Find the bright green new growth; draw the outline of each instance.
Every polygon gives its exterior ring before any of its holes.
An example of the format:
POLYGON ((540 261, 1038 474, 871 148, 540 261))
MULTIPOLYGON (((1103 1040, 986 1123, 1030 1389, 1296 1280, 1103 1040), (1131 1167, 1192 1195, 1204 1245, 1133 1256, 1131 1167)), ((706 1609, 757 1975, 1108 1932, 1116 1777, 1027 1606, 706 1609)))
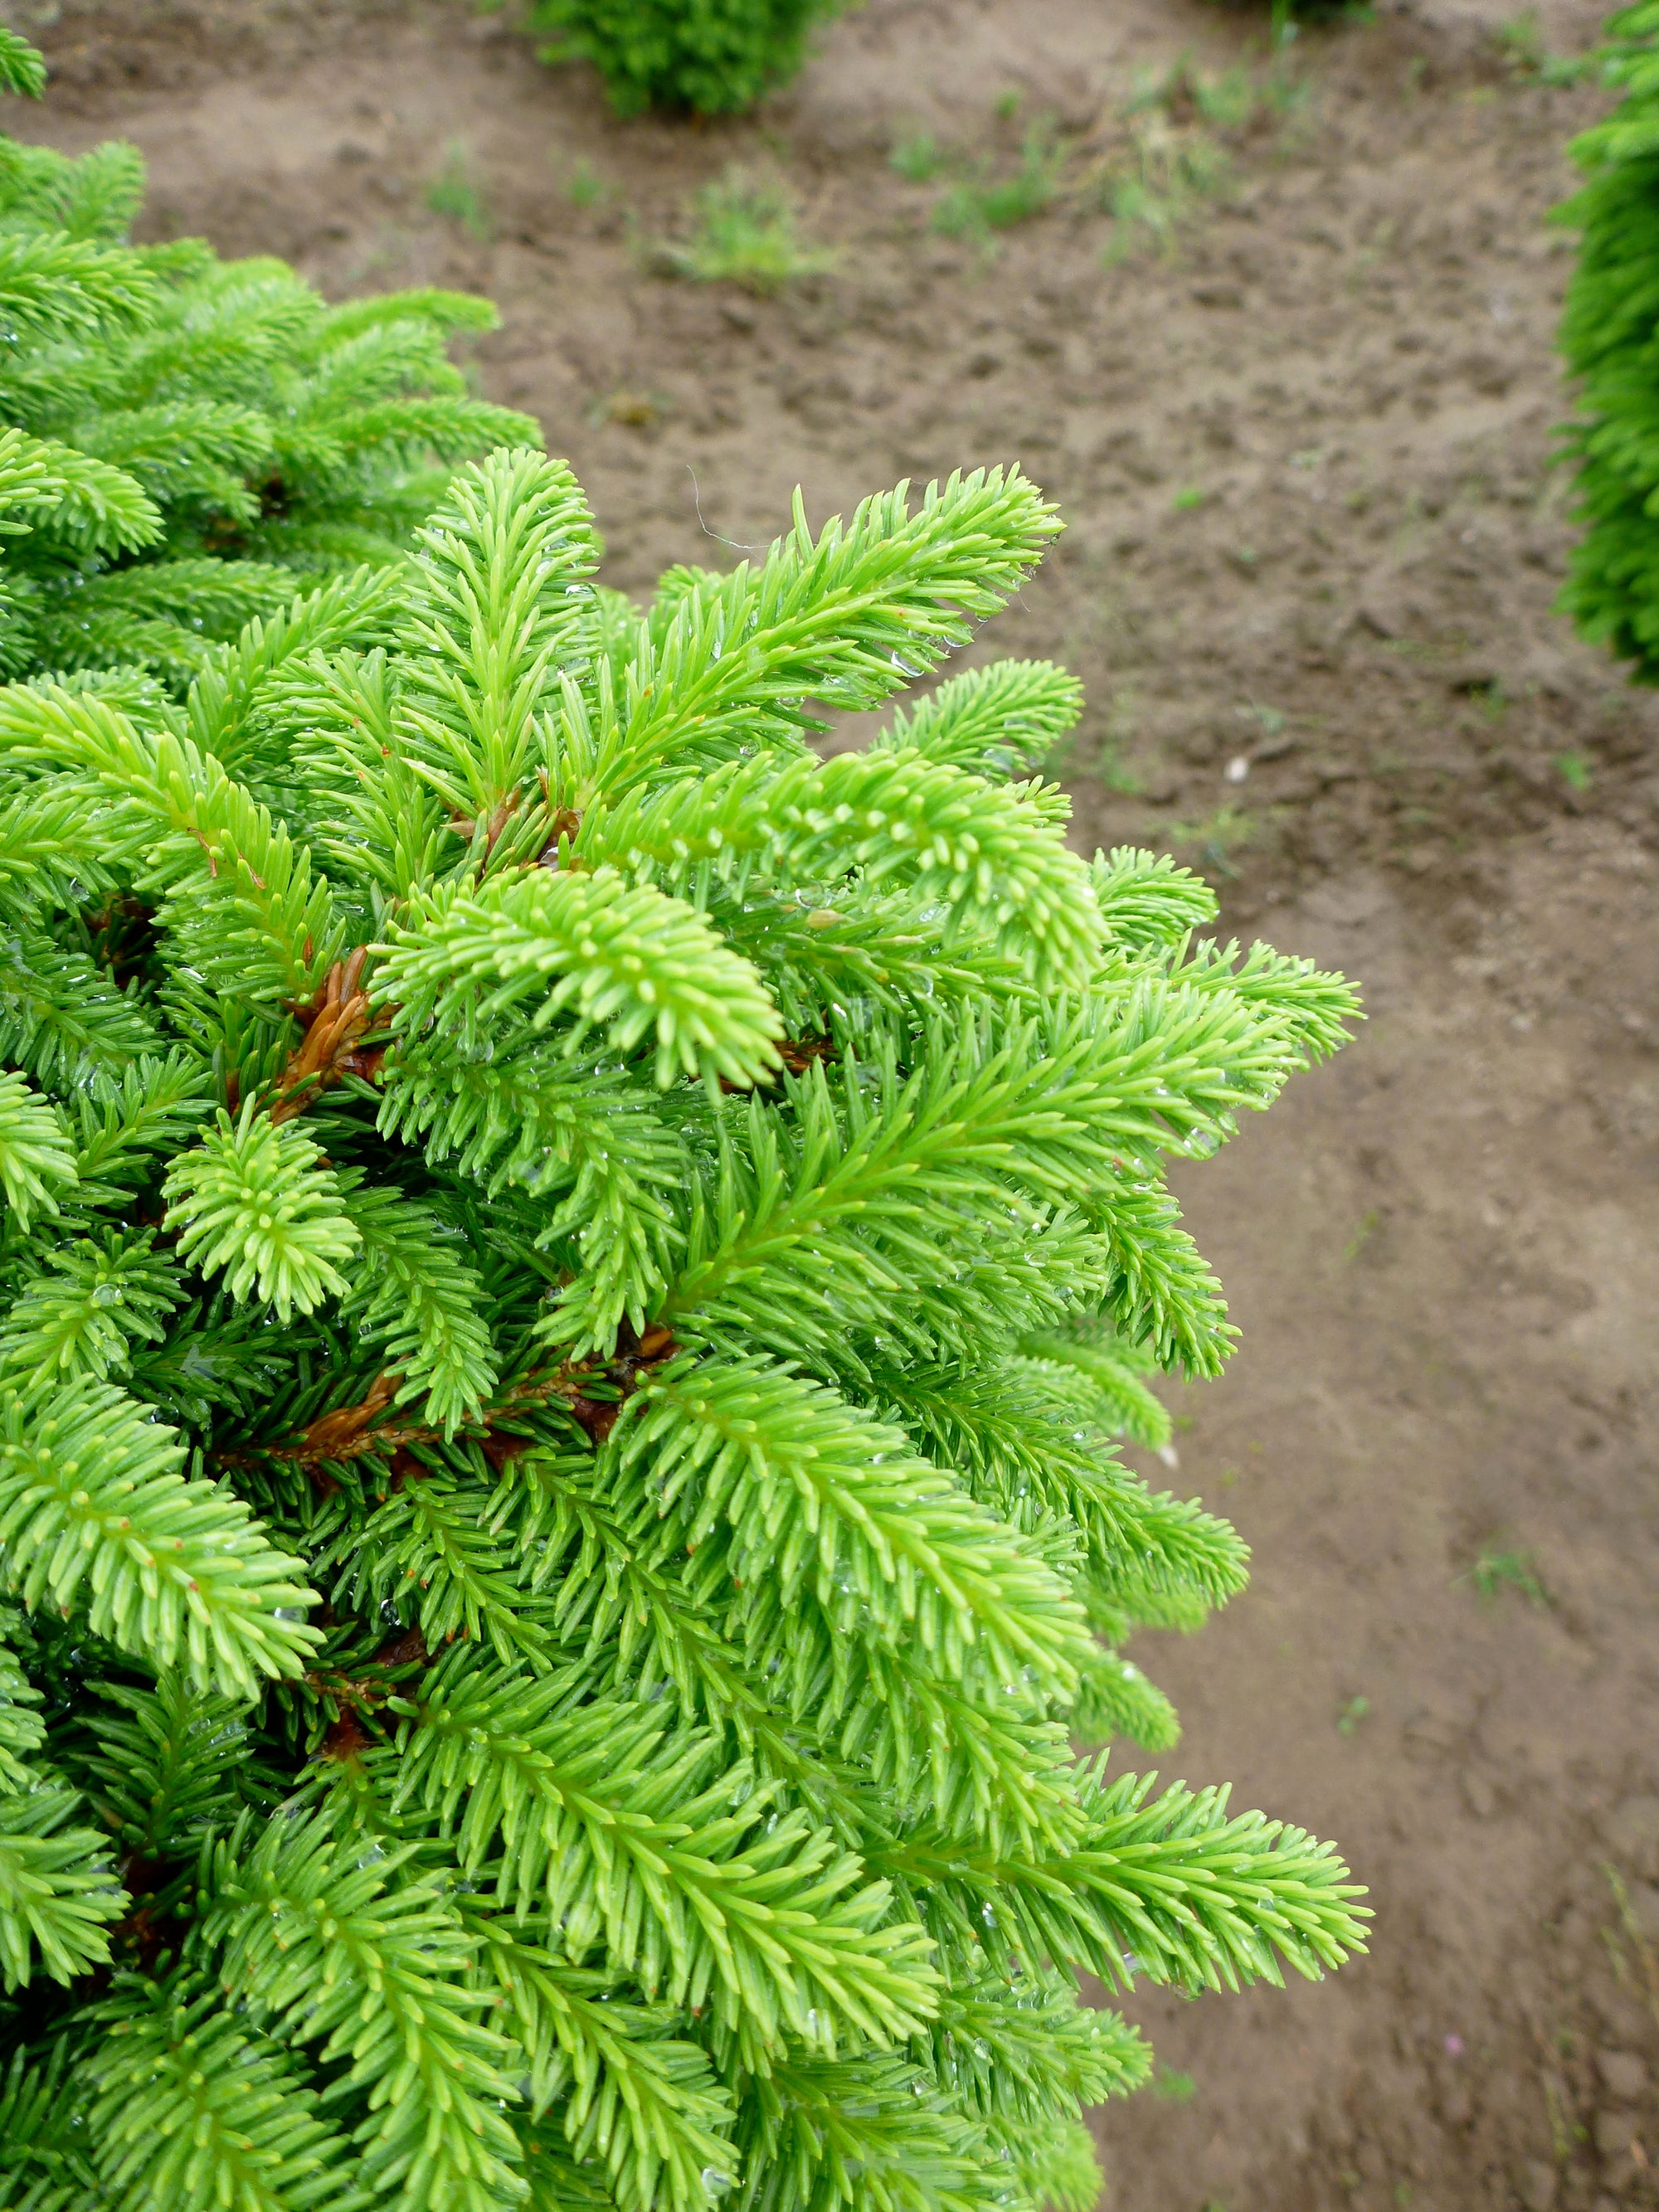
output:
POLYGON ((1643 0, 1610 19, 1600 73, 1625 95, 1610 116, 1573 140, 1570 150, 1588 180, 1555 217, 1583 233, 1579 258, 1568 288, 1560 340, 1569 374, 1577 380, 1578 410, 1565 438, 1577 471, 1577 515, 1586 527, 1573 551, 1560 605, 1586 636, 1632 663, 1638 682, 1659 682, 1659 532, 1653 518, 1659 488, 1659 5, 1643 0))
POLYGON ((569 470, 523 447, 462 471, 402 564, 322 578, 201 654, 182 698, 135 670, 47 672, 0 688, 1 911, 20 974, 0 1011, 0 2201, 49 2211, 600 2209, 1085 2212, 1096 2187, 1083 2110, 1147 2078, 1139 2036, 1078 2001, 1077 1974, 1212 1989, 1323 1972, 1362 1941, 1358 1893, 1330 1847, 1203 1791, 1079 1762, 1073 1741, 1174 1742, 1174 1713, 1119 1648, 1138 1625, 1191 1627, 1244 1584, 1245 1549, 1227 1524, 1134 1477, 1111 1438, 1166 1439, 1154 1370, 1218 1370, 1232 1332, 1162 1179, 1165 1157, 1201 1158, 1345 1034, 1352 994, 1304 963, 1204 940, 1212 896, 1165 857, 1070 853, 1064 796, 1031 773, 1079 714, 1077 685, 1046 664, 995 662, 915 695, 868 751, 818 759, 813 708, 877 708, 942 668, 1034 568, 1058 522, 1017 471, 889 493, 726 575, 676 568, 645 611, 592 582, 598 540, 569 470))
POLYGON ((532 0, 526 20, 532 32, 549 38, 542 57, 551 61, 584 59, 598 67, 617 112, 632 115, 650 107, 712 114, 747 109, 769 91, 790 81, 801 65, 812 26, 837 12, 842 0, 532 0))

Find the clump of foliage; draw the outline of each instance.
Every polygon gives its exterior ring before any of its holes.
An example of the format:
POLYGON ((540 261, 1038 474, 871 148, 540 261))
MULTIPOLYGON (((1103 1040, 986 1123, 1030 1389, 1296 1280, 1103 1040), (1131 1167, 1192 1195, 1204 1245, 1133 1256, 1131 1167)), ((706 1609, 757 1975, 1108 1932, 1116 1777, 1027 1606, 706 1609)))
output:
POLYGON ((1534 1604, 1547 1605, 1549 1597, 1537 1573, 1532 1553, 1527 1549, 1489 1544, 1483 1547, 1464 1578, 1482 1600, 1491 1601, 1506 1589, 1513 1589, 1534 1604))
MULTIPOLYGON (((1200 1159, 1345 1034, 1352 994, 1308 963, 1194 936, 1215 914, 1202 883, 1150 854, 1073 854, 1063 795, 1028 772, 1076 720, 1077 686, 1046 664, 992 664, 916 698, 866 752, 817 757, 811 704, 875 709, 940 665, 1031 572, 1058 520, 1018 472, 890 493, 726 575, 677 568, 643 611, 597 585, 593 520, 568 468, 522 447, 463 470, 401 563, 323 580, 203 654, 182 699, 143 673, 59 669, 0 687, 0 905, 28 979, 0 1016, 0 2198, 38 2211, 600 2209, 1004 2212, 1091 2205, 1097 2185, 1080 2110, 1149 2074, 1137 2033, 1078 2002, 1077 1974, 1198 1990, 1322 1972, 1360 1943, 1364 1914, 1333 1849, 1279 1821, 1073 1753, 1070 1738, 1173 1741, 1170 1707, 1118 1649, 1137 1625, 1192 1626, 1243 1584, 1245 1551, 1228 1524, 1138 1480, 1110 1439, 1167 1435, 1152 1374, 1217 1371, 1233 1332, 1163 1181, 1164 1158, 1200 1159)), ((30 453, 0 447, 9 571, 53 525, 30 453)))
POLYGON ((1579 257, 1567 290, 1560 339, 1569 373, 1577 383, 1577 407, 1565 442, 1577 470, 1577 514, 1586 528, 1573 552, 1560 604, 1586 636, 1632 663, 1636 681, 1659 682, 1659 528, 1653 519, 1659 497, 1659 3, 1646 0, 1612 17, 1601 63, 1602 76, 1625 95, 1607 118, 1575 138, 1569 149, 1587 180, 1555 217, 1582 232, 1579 257))
POLYGON ((426 205, 433 211, 457 223, 478 242, 489 242, 495 228, 487 201, 475 178, 469 149, 463 140, 453 140, 446 147, 443 165, 426 188, 426 205))
POLYGON ((695 194, 688 230, 682 239, 660 241, 651 250, 651 264, 663 272, 705 282, 730 282, 759 296, 770 296, 805 276, 830 272, 838 258, 833 248, 813 244, 801 237, 797 202, 781 179, 753 174, 734 164, 695 194))
POLYGON ((896 140, 890 151, 890 165, 908 181, 921 184, 931 182, 949 165, 950 155, 931 132, 909 132, 896 140))
MULTIPOLYGON (((134 247, 125 236, 143 196, 144 167, 135 148, 108 143, 78 159, 0 137, 0 287, 7 343, 0 360, 0 452, 7 473, 9 543, 0 611, 0 675, 18 678, 38 669, 121 671, 182 687, 254 616, 273 616, 294 598, 296 569, 325 572, 398 561, 459 460, 537 432, 529 419, 471 397, 445 349, 452 334, 493 328, 496 313, 485 301, 428 289, 329 305, 280 261, 222 262, 200 240, 134 247)), ((0 54, 0 82, 13 91, 38 94, 45 74, 33 51, 10 33, 0 54)))
POLYGON ((1547 46, 1535 9, 1528 8, 1496 25, 1490 36, 1507 70, 1518 77, 1536 81, 1554 88, 1571 88, 1595 73, 1600 63, 1595 52, 1571 55, 1555 52, 1547 46))
POLYGON ((599 70, 617 112, 632 115, 648 108, 712 114, 744 110, 793 77, 802 64, 811 29, 838 11, 842 0, 532 0, 526 19, 531 32, 545 36, 544 60, 587 60, 599 70))
POLYGON ((1064 183, 1066 153, 1057 139, 1051 119, 1039 118, 1025 132, 1017 165, 1000 173, 986 164, 942 194, 933 212, 933 227, 946 236, 981 235, 1016 226, 1042 213, 1060 197, 1064 183))
POLYGON ((1105 257, 1109 264, 1149 248, 1170 256, 1177 251, 1183 231, 1232 185, 1235 170, 1230 149, 1240 146, 1266 125, 1285 125, 1307 106, 1308 82, 1290 70, 1280 54, 1260 70, 1240 65, 1218 72, 1206 71, 1184 52, 1170 64, 1139 70, 1127 107, 1127 143, 1097 165, 1092 194, 1115 220, 1105 257))

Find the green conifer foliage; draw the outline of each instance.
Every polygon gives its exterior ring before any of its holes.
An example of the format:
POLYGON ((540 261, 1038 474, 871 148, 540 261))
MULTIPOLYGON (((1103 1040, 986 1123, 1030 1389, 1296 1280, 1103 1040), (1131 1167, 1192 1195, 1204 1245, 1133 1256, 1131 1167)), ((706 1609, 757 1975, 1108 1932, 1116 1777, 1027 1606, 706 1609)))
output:
POLYGON ((39 2212, 753 2209, 751 2212, 1087 2212, 1097 2184, 1081 2112, 1147 2075, 1139 2036, 1079 2000, 1077 1975, 1199 1990, 1322 1972, 1362 1943, 1359 1894, 1329 1844, 1074 1745, 1175 1741, 1169 1704, 1116 1650, 1137 1623, 1190 1627, 1243 1585, 1245 1550, 1228 1524, 1136 1479, 1111 1439, 1164 1436, 1153 1370, 1218 1370, 1232 1332, 1163 1180, 1342 1040, 1352 995, 1308 963, 1204 939, 1210 893, 1165 858, 1068 850, 1064 796, 1029 771, 1079 710, 1076 686, 1043 664, 993 664, 926 692, 870 750, 821 762, 808 745, 814 702, 869 710, 939 670, 1029 574, 1059 525, 1017 471, 891 492, 726 575, 676 568, 644 611, 597 584, 593 521, 568 468, 522 447, 462 469, 403 564, 337 577, 203 652, 183 697, 130 671, 43 672, 0 688, 0 904, 17 969, 0 1050, 0 2203, 39 2212))
POLYGON ((0 1330, 0 1569, 9 1593, 0 1813, 0 1956, 13 2060, 0 2148, 15 2202, 208 2206, 392 2203, 412 2212, 555 2204, 959 2207, 1088 2203, 1083 2107, 1145 2078, 1146 2051, 1116 2017, 1079 2008, 1074 1973, 1226 1987, 1333 1965, 1361 1938, 1355 1890, 1328 1845, 1203 1792, 1079 1762, 1067 1736, 1175 1741, 1169 1705, 1114 1648, 1138 1622, 1190 1626, 1243 1583, 1244 1550, 1227 1525, 1135 1480, 1109 1439, 1168 1435, 1151 1370, 1216 1371, 1231 1340, 1218 1288, 1179 1227, 1159 1162, 1206 1155, 1295 1069, 1340 1043, 1352 995, 1306 963, 1194 939, 1211 896, 1166 859, 1069 853, 1062 796, 1024 771, 1078 710, 1076 686, 1046 665, 1000 663, 939 685, 866 753, 816 758, 807 702, 870 708, 935 669, 1028 574, 1057 525, 1018 473, 890 494, 726 576, 677 569, 646 613, 595 585, 592 522, 567 468, 523 448, 462 471, 404 570, 364 575, 210 651, 185 701, 42 679, 0 690, 0 761, 18 837, 3 896, 38 984, 0 1077, 5 1320, 0 1330))
POLYGON ((1659 3, 1643 0, 1611 18, 1601 59, 1604 81, 1623 88, 1624 97, 1606 119, 1574 139, 1569 150, 1588 179, 1555 218, 1583 232, 1579 258, 1568 289, 1560 341, 1569 372, 1577 381, 1578 409, 1565 441, 1577 471, 1577 514, 1586 530, 1573 552, 1561 605, 1586 636, 1632 663, 1636 681, 1659 682, 1659 3))
POLYGON ((553 61, 583 59, 599 68, 615 109, 625 115, 650 108, 713 114, 747 109, 768 91, 791 80, 801 64, 812 25, 837 12, 842 0, 531 0, 526 21, 531 32, 548 37, 542 58, 553 61))
MULTIPOLYGON (((125 242, 145 185, 143 163, 133 147, 108 143, 76 160, 0 136, 0 531, 9 537, 0 613, 0 677, 118 669, 182 690, 252 617, 274 615, 294 599, 296 569, 328 572, 397 561, 459 461, 538 434, 527 418, 471 397, 446 349, 453 334, 492 328, 495 312, 485 301, 427 289, 329 305, 280 260, 222 262, 200 240, 138 247, 125 242)), ((45 73, 33 51, 9 32, 0 50, 0 88, 38 94, 45 73)))

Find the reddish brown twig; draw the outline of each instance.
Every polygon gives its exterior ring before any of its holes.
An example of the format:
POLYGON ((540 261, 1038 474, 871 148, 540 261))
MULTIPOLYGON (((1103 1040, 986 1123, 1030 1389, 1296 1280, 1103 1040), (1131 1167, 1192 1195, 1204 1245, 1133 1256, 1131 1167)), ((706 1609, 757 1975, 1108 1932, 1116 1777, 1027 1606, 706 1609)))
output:
POLYGON ((574 839, 580 829, 582 818, 580 813, 571 808, 562 808, 553 813, 549 824, 549 836, 538 856, 537 865, 544 870, 556 871, 561 866, 560 847, 562 838, 574 839))
POLYGON ((326 1730, 319 1753, 320 1757, 344 1763, 357 1757, 364 1751, 372 1747, 373 1739, 364 1731, 356 1705, 348 1705, 326 1730))
MULTIPOLYGON (((835 1049, 832 1040, 827 1036, 810 1036, 799 1040, 785 1039, 778 1041, 775 1048, 783 1068, 791 1074, 798 1076, 806 1073, 812 1065, 827 1060, 833 1057, 835 1049)), ((721 1076, 719 1079, 720 1090, 728 1095, 744 1093, 754 1088, 752 1085, 734 1083, 721 1076)), ((758 1079, 767 1082, 775 1079, 769 1073, 758 1079)))
MULTIPOLYGON (((529 1446, 529 1439, 498 1431, 498 1425, 558 1396, 597 1446, 608 1437, 623 1403, 649 1371, 669 1359, 680 1349, 669 1330, 658 1323, 636 1338, 625 1323, 611 1359, 603 1365, 568 1362, 530 1374, 462 1432, 479 1442, 496 1471, 529 1446)), ((274 1447, 267 1455, 303 1465, 326 1495, 336 1486, 326 1466, 374 1453, 389 1456, 395 1487, 424 1476, 424 1467, 407 1447, 441 1440, 445 1431, 423 1423, 381 1419, 392 1406, 403 1376, 394 1371, 377 1375, 363 1401, 317 1416, 289 1443, 274 1447)))
POLYGON ((386 1049, 383 1044, 360 1050, 360 1041, 378 1018, 385 1020, 388 1010, 374 1008, 367 994, 358 987, 368 948, 359 945, 343 961, 336 961, 311 1000, 290 1009, 305 1030, 304 1042, 291 1053, 278 1080, 270 1112, 271 1120, 278 1124, 300 1115, 326 1086, 350 1073, 371 1079, 378 1071, 386 1049))
POLYGON ((326 1413, 308 1424, 293 1445, 278 1448, 272 1456, 298 1460, 303 1463, 348 1460, 377 1446, 369 1436, 370 1425, 390 1406, 401 1379, 399 1373, 386 1371, 376 1376, 362 1401, 326 1413))

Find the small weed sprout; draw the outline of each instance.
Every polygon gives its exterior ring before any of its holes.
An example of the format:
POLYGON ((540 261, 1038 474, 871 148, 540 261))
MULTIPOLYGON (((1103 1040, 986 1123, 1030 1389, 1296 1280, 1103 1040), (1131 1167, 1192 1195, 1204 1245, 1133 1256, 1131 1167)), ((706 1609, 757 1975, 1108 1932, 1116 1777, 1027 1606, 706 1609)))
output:
POLYGON ((565 182, 565 197, 576 208, 585 210, 595 206, 606 196, 607 184, 585 159, 575 163, 565 182))
POLYGON ((1639 1978, 1650 2014, 1659 2023, 1659 1957, 1634 1909, 1627 1884, 1614 1865, 1604 1862, 1602 1869, 1613 1899, 1620 1923, 1619 1930, 1604 1928, 1602 1935, 1616 1979, 1623 1989, 1632 1990, 1638 1978, 1626 1954, 1621 1936, 1634 1951, 1640 1971, 1639 1978))
POLYGON ((1517 1590, 1532 1603, 1547 1605, 1548 1595, 1536 1572, 1531 1552, 1519 1548, 1499 1549, 1488 1545, 1481 1551, 1465 1576, 1461 1577, 1483 1601, 1492 1601, 1506 1588, 1517 1590))
POLYGON ((1506 68, 1516 77, 1534 80, 1555 88, 1571 88, 1584 81, 1595 73, 1597 58, 1594 53, 1575 56, 1555 53, 1547 46, 1535 9, 1529 7, 1497 25, 1491 33, 1492 40, 1506 68))
POLYGON ((645 428, 655 425, 667 410, 667 403, 656 393, 641 392, 622 387, 599 396, 585 410, 589 422, 645 428))
POLYGON ((1033 766, 1047 779, 1062 782, 1087 777, 1096 779, 1109 791, 1124 795, 1138 795, 1144 787, 1144 777, 1125 755, 1136 738, 1139 720, 1135 692, 1125 686, 1112 691, 1105 714, 1097 725, 1091 715, 1053 744, 1033 766))
POLYGON ((757 176, 733 165, 696 195, 691 227, 684 240, 662 243, 653 258, 665 271, 702 282, 731 282, 759 296, 774 295, 795 280, 831 270, 839 258, 835 248, 811 244, 799 237, 797 203, 779 180, 757 176))
POLYGON ((1178 489, 1173 495, 1171 504, 1176 511, 1189 511, 1203 507, 1210 495, 1202 485, 1190 484, 1178 489))
POLYGON ((1589 761, 1581 750, 1571 750, 1556 756, 1554 764, 1563 781, 1572 792, 1581 795, 1587 792, 1591 781, 1591 768, 1589 761))
POLYGON ((464 140, 452 140, 446 148, 444 167, 428 186, 425 197, 428 210, 459 224, 477 240, 486 243, 493 234, 493 222, 483 197, 472 178, 470 154, 464 140))
POLYGON ((1509 69, 1519 75, 1537 76, 1542 70, 1547 52, 1535 9, 1529 7, 1500 21, 1491 32, 1491 39, 1509 69))
MULTIPOLYGON (((769 91, 791 81, 805 60, 814 29, 838 9, 839 0, 531 0, 514 11, 536 43, 539 58, 556 64, 586 60, 599 68, 616 112, 633 116, 652 107, 672 113, 708 115, 735 113, 750 108, 769 91)), ((501 0, 480 0, 484 13, 501 0)))
POLYGON ((1346 1700, 1340 1711, 1336 1724, 1338 1732, 1346 1736, 1352 1735, 1370 1711, 1370 1700, 1363 1695, 1356 1695, 1346 1700))
POLYGON ((890 167, 910 181, 920 184, 931 183, 946 166, 948 157, 931 133, 915 133, 903 137, 895 143, 889 157, 890 167))
MULTIPOLYGON (((1249 701, 1235 709, 1240 718, 1255 724, 1265 739, 1271 741, 1279 738, 1287 728, 1287 717, 1282 710, 1256 701, 1249 701)), ((1255 557, 1246 549, 1240 549, 1240 557, 1255 557)))
POLYGON ((1011 228, 1043 212, 1060 195, 1066 157, 1056 140, 1052 120, 1040 118, 1025 134, 1018 167, 1010 174, 997 178, 984 173, 953 185, 934 206, 933 227, 946 236, 979 235, 1011 228))
POLYGON ((1163 842, 1170 849, 1195 848, 1203 857, 1204 863, 1228 878, 1237 872, 1231 865, 1230 854, 1255 841, 1261 825, 1257 816, 1225 804, 1208 816, 1190 823, 1178 822, 1169 824, 1162 831, 1163 842))
POLYGON ((1366 1247, 1379 1224, 1381 1215, 1378 1209, 1371 1209, 1364 1215, 1345 1245, 1341 1255, 1344 1264, 1352 1264, 1366 1247))
POLYGON ((1147 249, 1172 257, 1182 229, 1206 202, 1222 194, 1230 180, 1231 165, 1224 150, 1202 131, 1176 127, 1160 108, 1135 118, 1128 161, 1105 177, 1103 196, 1115 228, 1104 253, 1109 265, 1147 249))
POLYGON ((1293 72, 1276 50, 1274 60, 1262 71, 1239 65, 1218 73, 1206 72, 1185 52, 1167 68, 1140 71, 1125 111, 1131 136, 1127 155, 1105 165, 1097 190, 1116 227, 1105 254, 1109 265, 1148 248, 1168 255, 1174 251, 1180 230, 1199 213, 1205 203, 1226 192, 1232 167, 1224 139, 1237 141, 1272 119, 1298 117, 1310 98, 1308 81, 1293 72))
POLYGON ((1201 121, 1225 130, 1241 130, 1255 120, 1263 98, 1251 71, 1240 64, 1218 75, 1199 70, 1188 52, 1182 52, 1171 65, 1163 70, 1143 69, 1136 74, 1127 108, 1131 114, 1157 110, 1176 124, 1201 121))
POLYGON ((1196 2083, 1192 2075, 1160 2064, 1153 2076, 1151 2085, 1153 2094, 1168 2101, 1183 2103, 1191 2101, 1196 2093, 1196 2083))

